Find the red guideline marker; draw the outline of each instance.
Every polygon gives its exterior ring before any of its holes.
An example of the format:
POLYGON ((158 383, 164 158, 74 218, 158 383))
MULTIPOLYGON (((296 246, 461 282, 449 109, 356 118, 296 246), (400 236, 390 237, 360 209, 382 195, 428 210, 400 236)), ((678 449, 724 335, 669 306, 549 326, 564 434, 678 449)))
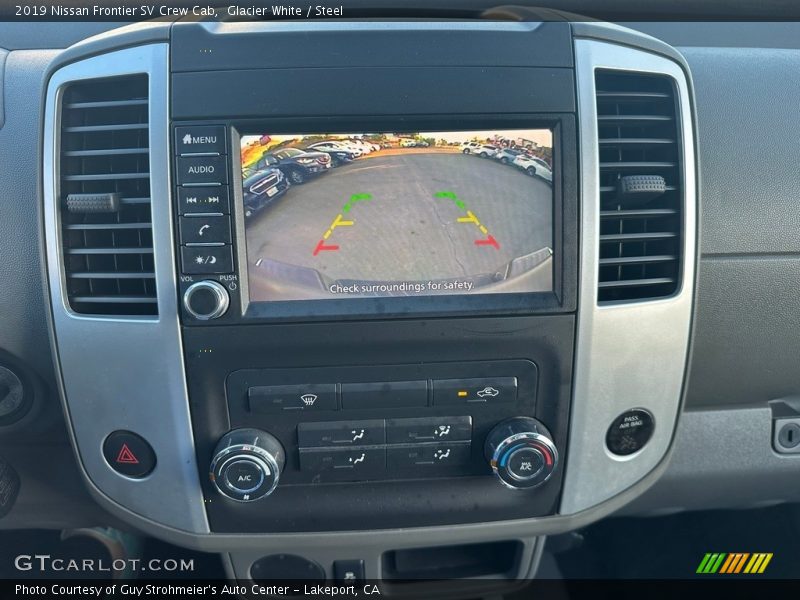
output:
POLYGON ((313 256, 317 256, 321 251, 334 251, 339 249, 339 245, 325 245, 324 240, 320 240, 313 252, 313 256))
POLYGON ((475 245, 481 246, 485 245, 489 245, 493 246, 497 249, 500 248, 499 244, 495 238, 491 235, 487 235, 489 236, 484 240, 475 240, 475 245))
POLYGON ((116 459, 116 463, 127 464, 140 464, 136 457, 126 444, 123 445, 116 459))

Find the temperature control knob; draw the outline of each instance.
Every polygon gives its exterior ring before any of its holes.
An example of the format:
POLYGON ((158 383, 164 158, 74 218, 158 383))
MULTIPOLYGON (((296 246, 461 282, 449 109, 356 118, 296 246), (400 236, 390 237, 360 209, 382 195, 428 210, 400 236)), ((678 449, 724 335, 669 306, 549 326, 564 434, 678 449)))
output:
POLYGON ((216 281, 212 280, 204 280, 195 283, 186 289, 183 298, 183 303, 186 310, 195 318, 199 320, 211 320, 223 316, 228 309, 229 305, 229 295, 225 287, 216 281))
POLYGON ((486 439, 484 452, 495 474, 505 486, 515 489, 529 489, 542 484, 549 478, 555 469, 558 461, 558 453, 548 430, 536 419, 525 417, 516 417, 499 423, 490 432, 486 439))
POLYGON ((221 439, 215 450, 210 471, 210 478, 220 493, 229 498, 243 502, 255 501, 272 493, 277 486, 285 460, 284 449, 278 440, 270 434, 256 429, 238 429, 230 432, 221 439))

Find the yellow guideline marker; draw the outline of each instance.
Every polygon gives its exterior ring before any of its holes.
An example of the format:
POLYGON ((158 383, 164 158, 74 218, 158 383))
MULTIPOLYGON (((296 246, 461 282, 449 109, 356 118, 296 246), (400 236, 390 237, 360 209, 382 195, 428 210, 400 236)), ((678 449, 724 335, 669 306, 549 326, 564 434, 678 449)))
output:
POLYGON ((479 226, 479 222, 478 220, 472 212, 468 210, 467 213, 468 217, 460 217, 456 220, 459 222, 466 223, 474 223, 479 226))
POLYGON ((339 226, 352 226, 354 223, 354 221, 348 220, 343 220, 343 214, 338 214, 331 227, 332 230, 339 226))

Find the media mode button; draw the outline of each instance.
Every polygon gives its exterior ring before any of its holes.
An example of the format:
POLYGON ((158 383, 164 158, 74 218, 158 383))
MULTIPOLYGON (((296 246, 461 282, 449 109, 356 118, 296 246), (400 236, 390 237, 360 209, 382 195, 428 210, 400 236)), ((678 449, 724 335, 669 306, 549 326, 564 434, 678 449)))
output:
POLYGON ((181 215, 202 213, 206 214, 213 213, 227 214, 230 212, 228 186, 206 186, 202 187, 178 187, 179 210, 181 215))

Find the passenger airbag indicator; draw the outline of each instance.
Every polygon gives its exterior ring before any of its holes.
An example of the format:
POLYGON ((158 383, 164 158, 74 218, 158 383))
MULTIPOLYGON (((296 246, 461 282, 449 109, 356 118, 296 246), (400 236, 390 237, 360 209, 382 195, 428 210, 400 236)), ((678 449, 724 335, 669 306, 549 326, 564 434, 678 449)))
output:
POLYGON ((614 454, 626 456, 637 452, 645 446, 652 436, 655 425, 653 415, 646 410, 639 408, 634 408, 620 415, 614 420, 607 431, 606 442, 608 449, 614 454))

